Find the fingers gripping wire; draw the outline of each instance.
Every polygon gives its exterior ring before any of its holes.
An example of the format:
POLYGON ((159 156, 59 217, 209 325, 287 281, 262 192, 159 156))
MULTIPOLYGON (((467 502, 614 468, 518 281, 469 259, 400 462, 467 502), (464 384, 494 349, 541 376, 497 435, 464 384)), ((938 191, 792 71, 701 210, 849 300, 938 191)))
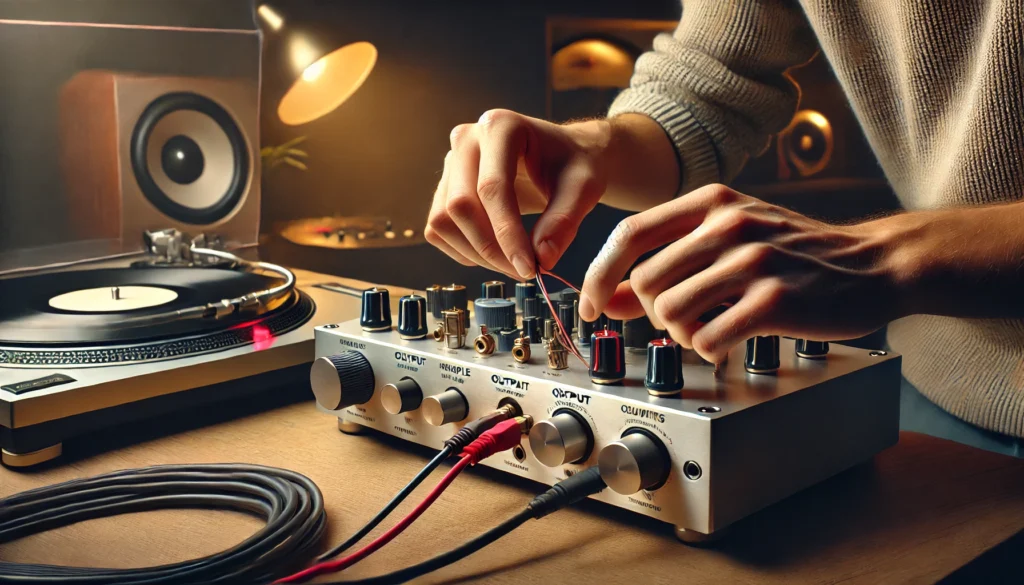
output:
POLYGON ((564 279, 543 268, 539 269, 535 279, 556 325, 559 340, 584 366, 589 368, 589 365, 573 341, 571 333, 571 329, 567 329, 566 325, 561 322, 544 284, 542 275, 547 275, 557 279, 571 288, 578 293, 580 291, 564 279))

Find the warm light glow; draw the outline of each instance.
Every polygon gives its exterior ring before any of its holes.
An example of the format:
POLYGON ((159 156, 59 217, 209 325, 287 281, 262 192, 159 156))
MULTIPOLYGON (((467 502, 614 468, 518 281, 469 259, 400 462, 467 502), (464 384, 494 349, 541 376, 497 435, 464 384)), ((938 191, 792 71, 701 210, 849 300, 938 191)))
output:
POLYGON ((313 82, 323 73, 326 67, 326 61, 321 59, 315 62, 305 69, 302 74, 302 79, 307 82, 313 82))
POLYGON ((628 87, 633 70, 633 59, 627 51, 607 41, 598 39, 584 39, 572 43, 562 48, 553 55, 551 63, 552 88, 559 91, 583 88, 601 88, 628 87))
POLYGON ((282 27, 284 23, 283 17, 266 4, 265 4, 258 7, 257 12, 259 15, 270 28, 275 31, 279 31, 282 27))
POLYGON ((825 116, 819 112, 812 110, 804 110, 804 119, 820 129, 824 129, 830 126, 829 122, 825 116))
MULTIPOLYGON (((370 42, 356 42, 340 48, 305 67, 297 80, 282 99, 278 107, 278 116, 284 124, 295 125, 307 123, 331 112, 343 103, 363 84, 375 65, 377 58, 377 49, 370 42)), ((308 43, 300 42, 292 48, 293 62, 299 63, 299 56, 310 48, 308 43)))

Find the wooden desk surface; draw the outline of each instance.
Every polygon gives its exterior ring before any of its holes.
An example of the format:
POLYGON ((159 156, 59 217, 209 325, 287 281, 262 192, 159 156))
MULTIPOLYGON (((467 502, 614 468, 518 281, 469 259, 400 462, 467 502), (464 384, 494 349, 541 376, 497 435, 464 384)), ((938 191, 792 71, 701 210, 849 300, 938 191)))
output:
MULTIPOLYGON (((690 548, 675 541, 670 527, 593 502, 529 523, 486 550, 420 581, 426 583, 733 583, 932 583, 1024 529, 1024 461, 906 432, 898 445, 865 464, 753 516, 736 527, 727 541, 712 549, 690 548)), ((310 401, 95 453, 75 454, 42 470, 21 472, 0 468, 0 496, 65 480, 125 468, 172 463, 250 462, 293 469, 311 477, 324 492, 330 523, 329 542, 337 542, 364 522, 425 463, 432 452, 384 435, 345 436, 337 431, 335 419, 317 412, 310 401)), ((166 563, 208 554, 238 543, 258 526, 258 520, 226 512, 166 511, 91 521, 0 546, 0 558, 8 561, 127 567, 166 563)), ((518 511, 541 486, 488 470, 475 470, 462 476, 430 510, 398 540, 343 575, 347 577, 366 576, 414 563, 447 549, 518 511)))

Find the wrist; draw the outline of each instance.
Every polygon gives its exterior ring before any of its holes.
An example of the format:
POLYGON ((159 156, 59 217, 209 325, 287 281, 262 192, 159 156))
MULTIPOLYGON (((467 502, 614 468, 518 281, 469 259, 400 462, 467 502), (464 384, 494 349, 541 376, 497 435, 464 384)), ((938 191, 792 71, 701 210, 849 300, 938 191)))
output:
POLYGON ((867 223, 862 225, 876 236, 880 250, 878 267, 886 283, 888 300, 891 306, 893 320, 915 314, 929 312, 930 301, 927 292, 930 288, 926 283, 933 280, 936 268, 934 264, 935 254, 928 249, 933 225, 919 213, 903 213, 867 223))
POLYGON ((627 113, 607 119, 608 142, 602 153, 601 163, 608 174, 608 185, 601 202, 611 206, 634 211, 642 211, 671 200, 677 194, 680 183, 679 164, 675 149, 661 125, 650 117, 641 114, 627 113))

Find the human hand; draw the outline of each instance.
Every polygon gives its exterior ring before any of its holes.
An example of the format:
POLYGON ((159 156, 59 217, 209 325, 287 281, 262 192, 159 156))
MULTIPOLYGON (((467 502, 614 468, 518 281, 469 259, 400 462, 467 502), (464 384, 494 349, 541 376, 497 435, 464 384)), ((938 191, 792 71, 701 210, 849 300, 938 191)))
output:
POLYGON ((784 335, 821 341, 854 338, 874 331, 900 315, 892 234, 879 222, 848 226, 829 225, 736 192, 721 185, 710 185, 621 221, 587 272, 579 305, 580 317, 591 322, 603 312, 613 318, 624 319, 648 315, 659 328, 667 329, 672 338, 713 363, 720 363, 732 347, 756 335, 784 335), (641 254, 668 244, 665 248, 632 269, 629 280, 620 282, 641 254), (729 308, 705 324, 699 322, 700 315, 725 303, 729 308))
POLYGON ((604 120, 594 120, 566 125, 558 125, 505 110, 490 110, 475 123, 457 126, 451 133, 451 149, 445 159, 443 173, 435 193, 424 234, 428 241, 461 264, 485 266, 516 279, 531 279, 536 272, 535 259, 545 268, 552 268, 572 241, 584 217, 596 206, 605 190, 607 178, 602 162, 605 148, 610 140, 610 124, 604 120), (541 212, 530 240, 526 233, 520 215, 541 212))

